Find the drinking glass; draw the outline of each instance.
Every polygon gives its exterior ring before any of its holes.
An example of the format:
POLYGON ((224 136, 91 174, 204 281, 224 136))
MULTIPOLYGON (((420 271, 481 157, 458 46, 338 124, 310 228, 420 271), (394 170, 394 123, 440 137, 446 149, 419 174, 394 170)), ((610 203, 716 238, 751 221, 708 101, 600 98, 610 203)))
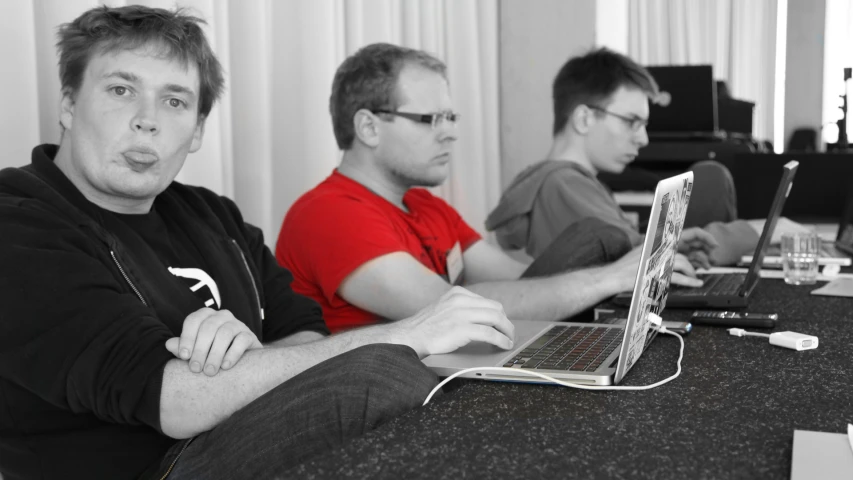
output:
POLYGON ((808 285, 816 283, 819 251, 820 247, 820 239, 816 233, 810 232, 799 232, 797 233, 784 233, 781 238, 781 249, 785 283, 795 285, 808 285))

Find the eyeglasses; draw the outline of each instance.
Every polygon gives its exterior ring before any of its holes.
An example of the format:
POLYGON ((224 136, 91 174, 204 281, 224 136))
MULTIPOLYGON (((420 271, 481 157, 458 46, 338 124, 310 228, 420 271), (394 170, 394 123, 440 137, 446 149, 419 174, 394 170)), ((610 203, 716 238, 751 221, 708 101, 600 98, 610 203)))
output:
POLYGON ((635 117, 630 117, 615 113, 603 108, 597 106, 591 105, 585 105, 589 108, 615 117, 623 121, 635 132, 639 131, 641 127, 646 127, 648 124, 648 119, 646 119, 635 117))
POLYGON ((451 111, 447 111, 430 114, 423 114, 385 110, 372 110, 372 113, 377 114, 386 114, 398 116, 420 123, 428 124, 434 129, 443 122, 448 122, 454 126, 459 119, 460 114, 451 111))

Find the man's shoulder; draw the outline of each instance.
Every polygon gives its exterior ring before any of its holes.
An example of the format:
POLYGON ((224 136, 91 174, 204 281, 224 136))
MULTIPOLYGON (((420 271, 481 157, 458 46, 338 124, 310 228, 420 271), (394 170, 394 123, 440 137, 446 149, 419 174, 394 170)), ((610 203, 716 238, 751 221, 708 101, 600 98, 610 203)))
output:
POLYGON ((292 217, 296 215, 314 219, 317 215, 330 215, 334 214, 349 215, 370 211, 381 211, 382 204, 385 200, 360 185, 349 185, 330 177, 305 193, 296 200, 289 210, 287 216, 292 217))
POLYGON ((564 164, 562 167, 553 169, 543 180, 542 186, 550 188, 572 186, 572 187, 589 186, 596 186, 600 184, 599 180, 593 175, 571 162, 560 162, 564 164))
POLYGON ((456 213, 456 211, 449 203, 440 197, 431 193, 430 191, 425 188, 412 188, 406 193, 405 202, 410 206, 415 205, 419 206, 437 208, 451 210, 456 213))

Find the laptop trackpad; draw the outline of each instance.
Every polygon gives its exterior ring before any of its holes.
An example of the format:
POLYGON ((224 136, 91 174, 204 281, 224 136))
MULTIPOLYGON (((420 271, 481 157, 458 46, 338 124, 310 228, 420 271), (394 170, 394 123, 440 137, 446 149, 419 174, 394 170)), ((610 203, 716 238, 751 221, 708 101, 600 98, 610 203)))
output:
MULTIPOLYGON (((464 368, 477 367, 496 366, 514 350, 505 350, 485 342, 472 342, 449 354, 430 355, 422 360, 428 367, 443 367, 452 368, 456 370, 464 368)), ((515 345, 516 349, 551 326, 551 322, 531 321, 515 321, 515 345)))

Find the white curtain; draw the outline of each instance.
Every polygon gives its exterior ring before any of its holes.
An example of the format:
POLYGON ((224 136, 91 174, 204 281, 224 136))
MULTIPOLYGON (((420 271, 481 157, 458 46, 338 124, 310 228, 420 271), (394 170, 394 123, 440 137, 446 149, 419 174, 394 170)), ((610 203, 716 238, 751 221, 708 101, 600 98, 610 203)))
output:
MULTIPOLYGON (((177 5, 190 8, 208 21, 207 35, 226 71, 226 91, 207 121, 203 148, 190 156, 177 180, 209 188, 235 199, 248 221, 264 229, 267 245, 273 245, 286 210, 298 197, 321 181, 338 165, 340 156, 333 135, 327 106, 334 71, 344 58, 366 44, 383 41, 429 51, 446 62, 456 110, 463 114, 449 182, 434 191, 454 205, 473 227, 483 232, 484 218, 500 197, 499 145, 497 0, 178 0, 177 5)), ((84 0, 0 0, 0 69, 0 141, 7 155, 0 157, 0 167, 28 164, 32 147, 38 143, 58 141, 59 82, 55 44, 56 26, 99 4, 118 6, 133 3, 173 9, 175 0, 106 1, 84 0)))
POLYGON ((776 44, 777 0, 636 0, 629 3, 629 55, 640 63, 646 65, 667 65, 712 64, 716 80, 726 80, 733 98, 755 102, 753 133, 757 139, 772 139, 773 135, 776 44))

